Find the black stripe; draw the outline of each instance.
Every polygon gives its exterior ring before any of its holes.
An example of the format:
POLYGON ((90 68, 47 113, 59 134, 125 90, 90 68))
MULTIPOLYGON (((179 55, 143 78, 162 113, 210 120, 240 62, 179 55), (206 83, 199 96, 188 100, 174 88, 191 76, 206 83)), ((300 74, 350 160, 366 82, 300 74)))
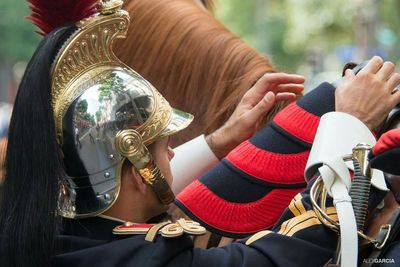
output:
POLYGON ((250 203, 258 200, 264 197, 274 189, 290 189, 305 188, 307 183, 283 184, 271 183, 261 180, 249 175, 234 167, 230 162, 225 159, 223 159, 220 163, 204 176, 199 179, 211 192, 227 201, 234 203, 250 203))
POLYGON ((297 138, 284 130, 275 123, 271 122, 265 127, 257 133, 254 137, 250 139, 250 143, 251 143, 258 148, 269 151, 274 153, 287 154, 295 154, 303 152, 311 149, 311 145, 297 138))
POLYGON ((389 149, 374 157, 370 160, 371 167, 381 170, 386 173, 388 173, 394 175, 400 175, 400 166, 399 162, 400 156, 400 147, 394 147, 390 149, 389 149))
POLYGON ((223 162, 228 169, 239 174, 239 176, 252 182, 268 188, 277 189, 291 189, 302 188, 307 186, 307 184, 304 180, 304 183, 303 183, 282 184, 269 182, 262 180, 261 180, 250 175, 233 166, 228 160, 224 159, 220 162, 223 162))
POLYGON ((335 88, 331 83, 324 82, 308 93, 302 98, 296 104, 308 112, 315 115, 319 117, 328 112, 335 111, 335 88))
MULTIPOLYGON (((310 144, 299 139, 286 131, 274 122, 271 122, 254 136, 250 141, 254 145, 262 149, 277 153, 287 154, 298 153, 311 149, 311 144, 310 144)), ((324 114, 335 110, 335 87, 329 83, 326 82, 321 84, 298 101, 297 105, 306 111, 316 116, 320 117, 324 114)))
POLYGON ((305 149, 303 150, 311 150, 312 144, 309 143, 301 140, 294 136, 289 133, 282 128, 277 124, 275 122, 271 122, 271 127, 276 131, 280 133, 286 137, 286 138, 300 146, 301 146, 305 149))

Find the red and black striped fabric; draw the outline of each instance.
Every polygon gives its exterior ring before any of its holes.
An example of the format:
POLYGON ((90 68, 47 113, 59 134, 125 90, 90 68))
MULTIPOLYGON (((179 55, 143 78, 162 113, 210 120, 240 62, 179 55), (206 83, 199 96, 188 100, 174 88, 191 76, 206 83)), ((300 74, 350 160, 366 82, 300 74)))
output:
POLYGON ((400 156, 400 128, 395 128, 385 133, 380 137, 375 145, 372 150, 369 156, 371 167, 379 169, 390 174, 400 176, 400 166, 398 163, 400 156))
POLYGON ((252 138, 244 142, 228 154, 219 164, 206 174, 192 183, 177 196, 176 203, 189 217, 201 222, 211 231, 228 237, 242 237, 266 229, 271 228, 295 195, 305 189, 306 185, 303 174, 320 119, 323 114, 334 110, 335 106, 334 95, 335 88, 329 83, 323 83, 296 102, 292 103, 275 116, 273 121, 260 131, 252 138))

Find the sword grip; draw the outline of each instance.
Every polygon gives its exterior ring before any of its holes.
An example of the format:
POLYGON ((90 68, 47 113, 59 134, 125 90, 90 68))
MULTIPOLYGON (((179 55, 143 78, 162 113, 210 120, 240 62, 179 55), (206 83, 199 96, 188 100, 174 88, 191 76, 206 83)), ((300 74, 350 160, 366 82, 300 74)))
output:
POLYGON ((352 184, 350 190, 349 194, 352 199, 352 204, 355 216, 357 226, 357 230, 364 231, 364 225, 367 213, 369 197, 370 191, 371 179, 365 175, 363 175, 359 161, 357 159, 353 159, 354 171, 354 176, 352 184))

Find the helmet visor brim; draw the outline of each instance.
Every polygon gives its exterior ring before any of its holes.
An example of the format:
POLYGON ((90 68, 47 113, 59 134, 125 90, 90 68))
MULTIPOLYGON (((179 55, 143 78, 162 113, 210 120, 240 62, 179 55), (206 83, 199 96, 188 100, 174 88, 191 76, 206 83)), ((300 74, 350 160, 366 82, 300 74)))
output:
POLYGON ((192 114, 181 111, 173 108, 172 111, 171 118, 169 123, 166 127, 160 134, 158 139, 160 139, 165 137, 170 136, 184 129, 189 126, 189 124, 193 121, 194 117, 192 114))

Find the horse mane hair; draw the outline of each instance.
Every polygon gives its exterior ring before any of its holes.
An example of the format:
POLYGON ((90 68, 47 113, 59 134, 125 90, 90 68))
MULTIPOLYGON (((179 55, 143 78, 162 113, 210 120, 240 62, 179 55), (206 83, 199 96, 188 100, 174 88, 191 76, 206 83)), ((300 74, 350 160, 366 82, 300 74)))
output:
MULTIPOLYGON (((221 24, 210 12, 201 9, 191 1, 185 0, 137 0, 126 3, 125 9, 130 13, 132 20, 128 33, 128 39, 117 43, 114 50, 119 58, 146 78, 162 93, 172 106, 194 114, 196 119, 193 124, 179 136, 174 144, 181 143, 190 139, 202 133, 209 133, 220 127, 227 120, 246 91, 266 72, 275 72, 274 68, 268 60, 221 24)), ((284 105, 279 103, 264 121, 269 121, 284 105)), ((205 0, 206 6, 214 2, 210 0, 205 0)))
POLYGON ((201 1, 207 10, 211 11, 212 12, 214 10, 215 6, 215 0, 201 0, 201 1))

